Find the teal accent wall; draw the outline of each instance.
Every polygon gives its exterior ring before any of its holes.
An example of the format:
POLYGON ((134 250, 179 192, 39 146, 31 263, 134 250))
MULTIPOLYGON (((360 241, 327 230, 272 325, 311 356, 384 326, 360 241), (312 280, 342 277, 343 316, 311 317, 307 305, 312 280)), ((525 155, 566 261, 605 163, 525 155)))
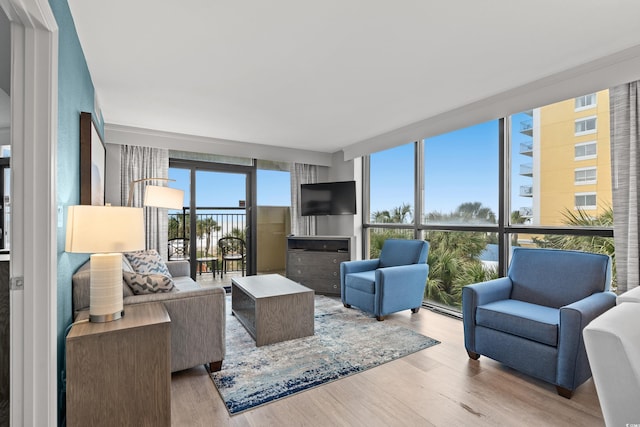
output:
MULTIPOLYGON (((67 253, 64 251, 66 227, 66 215, 68 206, 79 204, 80 187, 79 182, 79 118, 82 111, 94 113, 94 87, 68 4, 66 0, 48 0, 59 28, 58 103, 57 184, 57 202, 58 210, 62 209, 62 222, 58 219, 57 236, 57 311, 59 420, 64 420, 65 412, 63 385, 63 376, 65 364, 65 343, 66 329, 72 322, 72 306, 71 285, 73 272, 88 259, 88 255, 67 253)), ((98 131, 103 134, 102 118, 98 122, 98 131)))

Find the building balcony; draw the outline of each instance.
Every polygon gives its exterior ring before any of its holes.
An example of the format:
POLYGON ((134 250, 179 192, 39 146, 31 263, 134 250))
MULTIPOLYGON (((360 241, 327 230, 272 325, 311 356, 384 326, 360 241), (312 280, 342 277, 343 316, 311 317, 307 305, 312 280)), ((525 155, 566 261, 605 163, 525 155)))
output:
POLYGON ((520 147, 519 151, 521 155, 523 155, 531 157, 533 156, 533 142, 523 142, 525 143, 520 143, 520 147))
POLYGON ((533 134, 533 121, 534 120, 530 119, 529 120, 525 120, 520 122, 520 133, 528 136, 532 136, 533 134))
POLYGON ((520 186, 520 189, 519 193, 520 197, 533 197, 533 187, 531 186, 520 186))
POLYGON ((519 210, 519 215, 524 218, 532 218, 533 216, 533 211, 532 207, 520 207, 519 210))
POLYGON ((520 169, 519 173, 521 176, 525 176, 532 177, 533 175, 533 165, 530 163, 526 164, 520 164, 520 169))

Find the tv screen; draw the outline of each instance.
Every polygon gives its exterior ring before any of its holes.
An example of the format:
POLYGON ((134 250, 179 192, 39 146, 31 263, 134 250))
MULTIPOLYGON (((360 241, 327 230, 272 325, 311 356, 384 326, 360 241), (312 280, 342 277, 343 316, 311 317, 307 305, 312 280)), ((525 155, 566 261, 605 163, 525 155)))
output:
POLYGON ((356 213, 356 200, 355 181, 344 181, 342 182, 335 182, 308 184, 302 184, 300 196, 302 216, 321 215, 343 215, 356 213))

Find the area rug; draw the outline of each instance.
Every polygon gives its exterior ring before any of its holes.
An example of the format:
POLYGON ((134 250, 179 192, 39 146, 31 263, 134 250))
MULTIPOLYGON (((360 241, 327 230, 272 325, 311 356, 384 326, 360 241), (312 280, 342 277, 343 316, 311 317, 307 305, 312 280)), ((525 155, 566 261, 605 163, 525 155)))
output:
POLYGON ((255 407, 377 366, 440 343, 438 341, 387 321, 380 322, 356 309, 345 309, 339 299, 323 296, 315 296, 315 332, 313 336, 258 347, 242 325, 230 313, 230 298, 227 296, 226 354, 221 371, 212 373, 211 376, 230 414, 236 414, 255 407))

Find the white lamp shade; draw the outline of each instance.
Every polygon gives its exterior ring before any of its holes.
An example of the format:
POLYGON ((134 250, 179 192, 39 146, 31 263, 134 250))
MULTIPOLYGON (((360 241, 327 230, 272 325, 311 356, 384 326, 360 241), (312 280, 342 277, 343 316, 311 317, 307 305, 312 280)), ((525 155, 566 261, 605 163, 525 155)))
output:
POLYGON ((168 187, 148 185, 145 187, 144 202, 144 206, 173 209, 182 209, 183 207, 184 191, 168 187))
POLYGON ((68 216, 65 251, 79 253, 101 253, 126 252, 145 249, 145 240, 143 216, 143 208, 79 205, 68 207, 68 216))

